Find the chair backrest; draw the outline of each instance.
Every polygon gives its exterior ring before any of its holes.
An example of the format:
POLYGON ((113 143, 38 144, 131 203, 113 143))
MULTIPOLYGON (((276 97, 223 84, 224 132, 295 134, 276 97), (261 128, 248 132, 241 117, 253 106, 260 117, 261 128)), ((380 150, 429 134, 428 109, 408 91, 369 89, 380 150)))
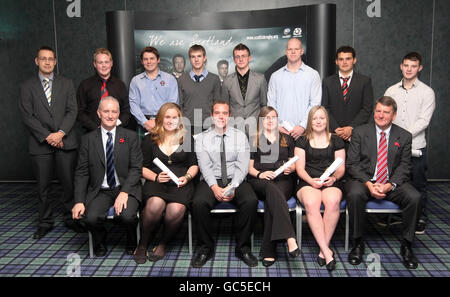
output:
POLYGON ((366 207, 366 212, 369 213, 401 213, 402 211, 399 206, 395 203, 387 200, 381 199, 372 199, 367 202, 366 207))
MULTIPOLYGON (((296 211, 297 204, 297 200, 295 197, 291 197, 290 199, 286 201, 288 205, 288 208, 289 212, 296 211)), ((265 205, 263 200, 258 200, 257 212, 260 213, 264 213, 264 205, 265 205)))

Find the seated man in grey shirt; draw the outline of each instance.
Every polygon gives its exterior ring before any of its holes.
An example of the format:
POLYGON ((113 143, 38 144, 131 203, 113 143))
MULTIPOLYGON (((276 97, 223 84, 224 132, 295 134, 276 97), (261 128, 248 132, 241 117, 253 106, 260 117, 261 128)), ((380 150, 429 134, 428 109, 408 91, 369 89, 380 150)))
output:
POLYGON ((231 127, 227 127, 229 116, 229 105, 224 101, 216 101, 212 108, 212 117, 214 126, 197 136, 195 143, 195 150, 197 154, 198 162, 204 180, 199 183, 194 194, 192 210, 198 241, 198 249, 191 262, 193 267, 202 267, 214 255, 213 222, 210 212, 219 202, 231 202, 239 211, 233 215, 233 223, 236 239, 236 256, 249 266, 253 267, 257 265, 257 259, 250 251, 250 237, 252 233, 256 217, 257 197, 250 185, 244 180, 248 172, 250 157, 250 150, 246 135, 241 131, 231 127), (231 193, 227 193, 231 187, 231 193))

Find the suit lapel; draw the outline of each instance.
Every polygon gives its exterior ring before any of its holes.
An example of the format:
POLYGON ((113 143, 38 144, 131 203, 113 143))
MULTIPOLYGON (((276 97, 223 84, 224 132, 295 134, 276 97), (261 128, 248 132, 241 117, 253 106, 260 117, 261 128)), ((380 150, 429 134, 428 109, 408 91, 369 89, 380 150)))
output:
POLYGON ((54 75, 51 92, 51 105, 50 109, 53 110, 54 110, 57 103, 56 99, 58 98, 58 94, 60 89, 60 81, 57 75, 54 75))
POLYGON ((389 176, 392 172, 393 165, 398 149, 397 145, 399 144, 400 135, 397 133, 398 131, 394 125, 392 125, 391 128, 388 145, 388 163, 387 161, 388 166, 388 170, 389 176))
POLYGON ((353 75, 350 84, 347 94, 347 98, 346 103, 350 102, 351 98, 352 91, 354 88, 354 86, 358 84, 358 78, 359 80, 357 73, 353 72, 353 75))
POLYGON ((233 73, 234 76, 233 81, 234 86, 233 86, 237 93, 237 98, 239 102, 239 104, 244 105, 244 99, 241 92, 239 83, 238 76, 237 72, 233 73))
POLYGON ((334 76, 334 80, 333 83, 335 87, 336 92, 339 99, 344 103, 344 100, 342 90, 341 84, 339 76, 339 74, 337 74, 334 76))
POLYGON ((115 167, 117 167, 118 161, 119 155, 120 157, 120 150, 122 149, 121 140, 122 139, 123 141, 124 137, 122 129, 119 128, 121 127, 117 127, 116 130, 116 134, 114 144, 114 159, 115 167))
POLYGON ((245 101, 245 98, 249 97, 250 92, 253 90, 253 86, 257 84, 254 83, 255 78, 253 73, 249 68, 250 73, 249 74, 249 78, 247 83, 247 87, 246 94, 244 99, 245 101))
POLYGON ((101 128, 98 128, 96 133, 95 134, 95 145, 97 153, 102 164, 105 166, 105 159, 106 154, 103 147, 103 144, 101 132, 101 128))
POLYGON ((34 80, 34 84, 33 88, 35 89, 35 94, 38 94, 39 99, 41 102, 50 113, 51 111, 50 107, 49 105, 41 82, 39 77, 39 75, 35 81, 34 80))
POLYGON ((373 176, 377 164, 378 154, 377 136, 377 132, 375 126, 375 124, 371 124, 370 126, 369 124, 368 142, 369 146, 369 154, 371 162, 371 168, 370 168, 372 176, 373 176))

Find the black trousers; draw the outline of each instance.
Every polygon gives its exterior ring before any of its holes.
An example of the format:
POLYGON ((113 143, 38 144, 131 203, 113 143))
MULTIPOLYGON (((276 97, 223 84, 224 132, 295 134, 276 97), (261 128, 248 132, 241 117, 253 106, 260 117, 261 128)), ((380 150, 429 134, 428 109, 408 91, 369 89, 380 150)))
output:
POLYGON ((64 192, 63 196, 59 198, 63 205, 63 219, 66 223, 70 224, 72 217, 71 211, 73 206, 74 192, 73 180, 77 157, 77 150, 61 150, 59 149, 52 153, 40 155, 31 155, 34 174, 37 181, 38 207, 39 227, 46 228, 52 227, 54 224, 53 212, 49 195, 50 188, 52 179, 56 177, 62 186, 64 192))
POLYGON ((426 150, 422 148, 422 156, 418 157, 412 157, 412 166, 413 164, 412 173, 412 183, 421 196, 421 215, 419 215, 418 219, 423 219, 425 222, 428 219, 426 211, 427 199, 427 169, 426 154, 426 150))
MULTIPOLYGON (((105 223, 109 208, 114 205, 115 200, 120 192, 119 188, 112 190, 100 190, 99 194, 86 206, 85 221, 89 229, 92 233, 94 244, 94 246, 105 242, 107 233, 104 225, 105 223)), ((138 221, 137 212, 138 212, 139 204, 138 200, 133 196, 129 195, 127 203, 127 208, 123 210, 121 214, 117 218, 126 227, 127 241, 127 246, 137 246, 137 236, 136 229, 138 221)))
MULTIPOLYGON (((399 205, 402 210, 403 226, 403 238, 411 242, 413 241, 415 233, 417 219, 420 212, 420 195, 410 183, 404 183, 396 188, 394 191, 388 192, 386 197, 384 199, 391 201, 399 205)), ((345 183, 346 199, 349 212, 350 228, 353 232, 353 239, 361 238, 364 234, 364 229, 366 221, 366 215, 365 210, 367 201, 372 198, 368 189, 365 184, 355 180, 351 180, 345 183)))
MULTIPOLYGON (((250 247, 250 238, 253 231, 256 218, 257 201, 257 197, 249 183, 243 181, 235 191, 235 196, 230 202, 238 209, 237 213, 233 214, 233 228, 236 239, 236 249, 241 249, 244 247, 250 247)), ((205 181, 200 181, 195 190, 192 208, 192 214, 196 228, 197 244, 199 246, 214 249, 215 243, 213 236, 214 232, 213 227, 213 218, 210 212, 219 202, 215 197, 213 192, 205 181)), ((218 185, 222 187, 222 182, 217 180, 218 185)))
POLYGON ((292 237, 295 237, 295 232, 290 217, 288 207, 286 201, 292 197, 294 188, 294 181, 291 179, 284 179, 271 181, 251 178, 249 182, 258 196, 258 198, 265 201, 264 206, 264 232, 260 255, 264 258, 276 258, 276 245, 278 240, 285 240, 292 237))

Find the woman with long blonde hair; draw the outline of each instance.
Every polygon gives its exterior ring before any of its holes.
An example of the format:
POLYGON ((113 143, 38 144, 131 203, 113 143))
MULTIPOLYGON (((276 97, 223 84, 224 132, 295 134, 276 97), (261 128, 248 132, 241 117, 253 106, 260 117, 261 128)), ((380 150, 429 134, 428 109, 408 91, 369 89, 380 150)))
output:
POLYGON ((296 170, 300 180, 297 189, 297 197, 305 207, 308 223, 317 242, 320 248, 320 252, 316 260, 320 266, 325 266, 330 271, 335 269, 336 263, 334 256, 334 252, 329 247, 331 239, 334 233, 340 214, 340 201, 342 197, 342 186, 340 180, 345 172, 345 165, 343 164, 329 177, 322 183, 319 178, 328 167, 339 157, 345 161, 345 152, 343 140, 339 137, 330 133, 328 114, 326 110, 323 106, 314 106, 309 113, 307 125, 304 135, 298 139, 296 143, 295 154, 300 158, 296 163, 296 170), (323 218, 320 211, 322 203, 325 208, 323 218))
POLYGON ((158 261, 164 257, 166 245, 175 233, 182 222, 187 207, 192 200, 195 185, 191 181, 198 172, 196 155, 193 149, 194 142, 192 137, 185 138, 186 131, 182 123, 182 113, 180 107, 174 103, 165 103, 158 112, 155 121, 155 126, 148 135, 144 137, 142 142, 143 164, 142 174, 145 179, 145 183, 143 187, 143 209, 140 217, 142 226, 140 241, 133 256, 137 264, 144 264, 147 258, 151 261, 158 261), (162 239, 149 256, 147 250, 152 236, 164 216, 163 222, 164 228, 162 239), (167 172, 163 172, 153 162, 154 158, 158 158, 163 163, 178 177, 181 184, 177 185, 172 181, 167 172))

